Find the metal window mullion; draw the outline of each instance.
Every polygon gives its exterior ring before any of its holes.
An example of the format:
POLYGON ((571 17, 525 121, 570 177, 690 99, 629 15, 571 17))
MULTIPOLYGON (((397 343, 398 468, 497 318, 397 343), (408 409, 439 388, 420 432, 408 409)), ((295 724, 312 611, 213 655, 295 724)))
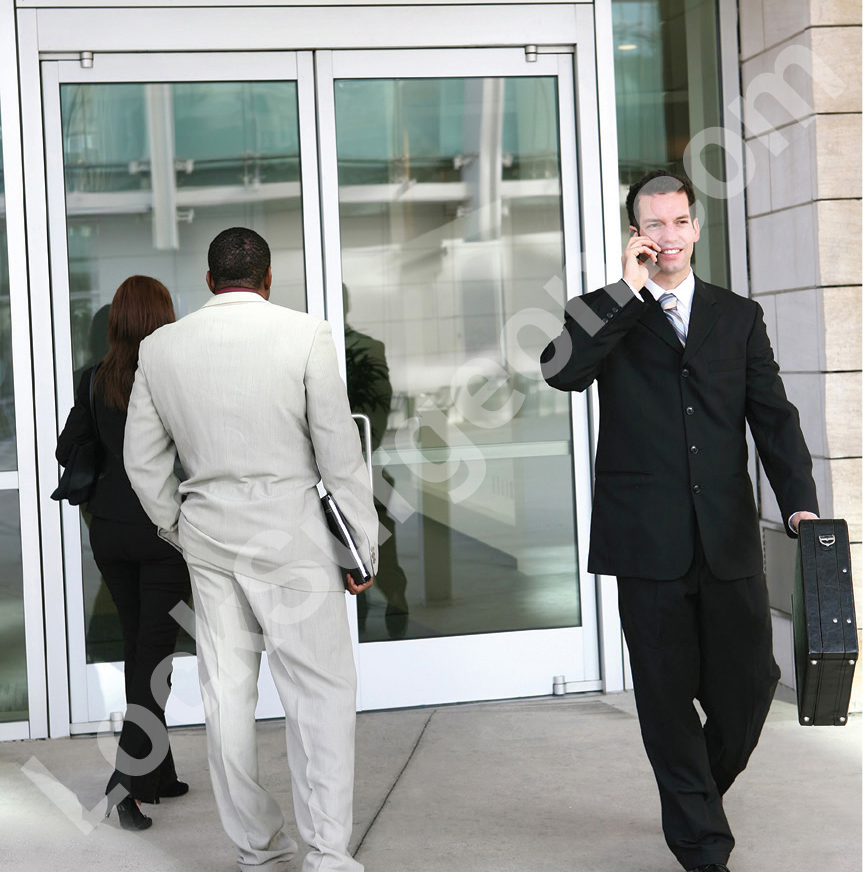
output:
MULTIPOLYGON (((598 173, 595 177, 584 164, 585 148, 582 149, 583 215, 602 215, 601 228, 595 228, 586 220, 584 229, 585 273, 589 291, 602 286, 612 277, 617 278, 620 273, 621 240, 619 206, 619 182, 615 82, 614 78, 612 13, 610 0, 601 0, 592 6, 576 8, 578 32, 595 34, 595 43, 587 40, 577 45, 576 64, 579 99, 579 130, 582 143, 595 143, 598 150, 598 173), (599 202, 593 197, 589 199, 586 192, 588 184, 598 185, 599 202)), ((623 690, 625 681, 625 660, 622 631, 617 608, 617 589, 614 577, 596 576, 598 644, 602 677, 606 692, 623 690)), ((599 415, 598 393, 594 385, 586 393, 590 431, 587 449, 581 453, 588 463, 581 480, 593 482, 591 457, 595 457, 599 415)), ((579 516, 588 519, 592 510, 592 497, 583 487, 580 498, 586 503, 579 516)), ((587 551, 582 555, 586 565, 587 551)))
POLYGON ((48 699, 48 733, 52 738, 69 734, 68 680, 60 517, 59 505, 49 498, 58 481, 58 469, 54 454, 57 431, 50 284, 49 252, 45 168, 36 10, 20 10, 18 16, 20 85, 25 184, 27 208, 26 217, 32 353, 34 379, 33 394, 35 415, 36 479, 34 488, 38 501, 38 529, 41 546, 42 585, 44 600, 45 655, 48 699))
POLYGON ((325 317, 323 247, 321 222, 320 185, 318 158, 318 136, 316 113, 314 56, 312 52, 298 52, 297 57, 297 87, 301 182, 301 193, 307 312, 321 318, 325 317))
POLYGON ((342 281, 337 148, 333 67, 333 51, 315 52, 316 101, 318 128, 318 149, 321 207, 322 242, 323 246, 325 316, 332 325, 342 378, 346 380, 344 337, 344 309, 342 293, 342 281))
MULTIPOLYGON (((46 144, 46 168, 50 266, 52 279, 51 300, 54 335, 55 378, 59 428, 74 402, 70 299, 67 227, 60 92, 61 67, 57 62, 42 63, 42 75, 44 140, 46 144)), ((77 722, 89 720, 86 660, 85 623, 83 605, 83 573, 79 510, 65 502, 61 504, 61 515, 68 664, 70 721, 77 722)))
MULTIPOLYGON (((589 274, 587 236, 593 232, 587 229, 593 222, 580 220, 580 214, 589 214, 600 207, 601 194, 594 180, 598 177, 598 146, 589 133, 596 125, 593 83, 588 75, 586 83, 575 75, 573 55, 557 55, 562 207, 564 236, 564 254, 567 298, 583 293, 583 274, 589 274)), ((584 395, 570 394, 570 407, 572 440, 573 492, 577 548, 584 673, 585 679, 599 679, 600 666, 596 593, 593 576, 586 570, 591 506, 590 471, 591 455, 588 400, 584 395)), ((576 56, 590 57, 589 36, 579 42, 576 56)), ((596 270, 601 268, 601 247, 593 252, 596 270)), ((590 239, 598 247, 599 240, 590 239)))
POLYGON ((35 445, 27 257, 27 240, 24 206, 24 170, 20 120, 18 56, 13 0, 2 0, 0 7, 0 113, 3 125, 2 154, 5 185, 7 256, 9 272, 11 333, 17 459, 16 486, 18 490, 28 696, 29 738, 42 738, 48 736, 48 690, 47 686, 41 574, 35 445))

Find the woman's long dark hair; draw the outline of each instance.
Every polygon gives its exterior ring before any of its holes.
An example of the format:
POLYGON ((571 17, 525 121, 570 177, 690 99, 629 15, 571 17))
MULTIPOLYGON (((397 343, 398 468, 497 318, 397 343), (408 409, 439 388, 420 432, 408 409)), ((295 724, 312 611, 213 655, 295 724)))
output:
POLYGON ((123 411, 127 410, 138 361, 139 345, 144 338, 165 324, 176 321, 170 294, 166 287, 156 279, 147 276, 135 275, 124 280, 116 291, 111 306, 108 322, 109 350, 96 374, 94 386, 108 408, 123 411))

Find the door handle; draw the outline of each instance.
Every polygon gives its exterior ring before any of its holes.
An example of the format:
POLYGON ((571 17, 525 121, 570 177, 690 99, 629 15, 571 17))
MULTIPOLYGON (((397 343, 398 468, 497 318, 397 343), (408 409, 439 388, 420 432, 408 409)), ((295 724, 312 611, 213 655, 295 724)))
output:
POLYGON ((361 413, 353 413, 352 418, 362 423, 363 433, 363 441, 365 449, 365 459, 371 487, 373 488, 373 484, 372 461, 371 457, 372 453, 372 434, 370 418, 366 415, 361 413))

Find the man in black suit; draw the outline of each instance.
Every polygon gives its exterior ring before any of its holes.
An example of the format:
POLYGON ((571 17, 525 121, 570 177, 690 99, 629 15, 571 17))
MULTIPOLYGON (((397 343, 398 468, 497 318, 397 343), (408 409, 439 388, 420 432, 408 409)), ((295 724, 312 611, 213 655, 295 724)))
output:
POLYGON ((745 767, 767 715, 780 673, 772 654, 771 618, 764 576, 757 509, 747 468, 746 421, 792 537, 799 521, 818 511, 811 459, 800 429, 798 412, 786 397, 758 303, 697 279, 689 265, 699 232, 689 180, 658 170, 631 186, 627 200, 631 237, 623 254, 623 280, 580 298, 600 320, 591 324, 578 304, 567 313, 563 332, 542 354, 543 375, 552 388, 579 392, 598 382, 600 418, 588 568, 591 572, 618 576, 620 617, 629 648, 641 734, 660 789, 663 828, 668 845, 685 870, 723 872, 734 843, 721 798, 745 767), (692 700, 697 699, 708 718, 703 726, 692 700))

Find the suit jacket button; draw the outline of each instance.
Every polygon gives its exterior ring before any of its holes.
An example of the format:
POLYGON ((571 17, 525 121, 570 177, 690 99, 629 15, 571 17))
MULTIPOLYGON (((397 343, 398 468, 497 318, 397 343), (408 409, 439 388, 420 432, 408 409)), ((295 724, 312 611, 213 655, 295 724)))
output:
POLYGON ((693 445, 689 449, 691 454, 697 454, 698 450, 697 446, 693 445))
POLYGON ((619 307, 615 306, 613 307, 612 308, 612 313, 616 314, 617 313, 620 311, 619 307))
POLYGON ((701 489, 699 485, 698 486, 697 484, 692 486, 692 490, 695 494, 699 493, 701 489))
POLYGON ((693 415, 694 413, 694 408, 691 406, 687 406, 685 410, 686 414, 689 415, 693 415))
POLYGON ((688 368, 684 368, 681 372, 681 376, 684 378, 688 378, 689 374, 689 372, 688 368))

